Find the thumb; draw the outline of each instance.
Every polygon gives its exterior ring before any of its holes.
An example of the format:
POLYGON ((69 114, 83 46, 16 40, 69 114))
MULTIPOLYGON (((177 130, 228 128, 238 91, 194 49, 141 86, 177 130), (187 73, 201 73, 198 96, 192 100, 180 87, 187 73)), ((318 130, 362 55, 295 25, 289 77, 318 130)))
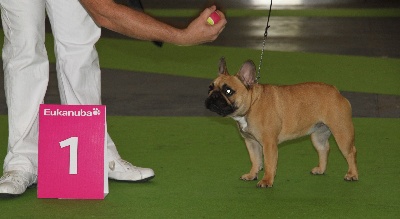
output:
POLYGON ((209 7, 204 10, 203 11, 200 15, 200 17, 204 18, 205 20, 216 10, 216 6, 214 5, 210 7, 209 7))

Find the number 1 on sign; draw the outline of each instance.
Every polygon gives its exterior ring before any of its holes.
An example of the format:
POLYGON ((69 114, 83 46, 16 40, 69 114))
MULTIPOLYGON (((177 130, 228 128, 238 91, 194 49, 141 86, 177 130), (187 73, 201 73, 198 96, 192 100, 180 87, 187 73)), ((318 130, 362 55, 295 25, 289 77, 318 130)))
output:
POLYGON ((61 148, 63 148, 69 146, 70 148, 70 161, 69 170, 69 174, 77 174, 77 161, 78 141, 78 137, 71 137, 67 139, 60 142, 59 143, 61 148))

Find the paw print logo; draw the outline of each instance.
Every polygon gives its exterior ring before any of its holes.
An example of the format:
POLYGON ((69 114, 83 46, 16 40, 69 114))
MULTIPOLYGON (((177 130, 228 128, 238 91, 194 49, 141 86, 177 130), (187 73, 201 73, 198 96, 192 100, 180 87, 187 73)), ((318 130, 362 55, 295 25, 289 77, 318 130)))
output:
POLYGON ((93 115, 97 116, 101 114, 101 111, 97 108, 93 108, 93 115))

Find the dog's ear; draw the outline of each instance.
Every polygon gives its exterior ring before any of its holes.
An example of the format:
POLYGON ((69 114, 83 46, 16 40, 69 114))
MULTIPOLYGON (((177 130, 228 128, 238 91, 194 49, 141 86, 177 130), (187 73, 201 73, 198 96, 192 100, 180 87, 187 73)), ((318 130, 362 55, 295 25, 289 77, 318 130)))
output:
POLYGON ((228 70, 226 64, 225 58, 223 57, 221 57, 219 63, 219 75, 229 75, 228 70))
POLYGON ((237 75, 241 81, 245 84, 246 87, 249 87, 256 83, 256 68, 254 62, 251 60, 247 60, 242 66, 240 70, 237 74, 237 75))

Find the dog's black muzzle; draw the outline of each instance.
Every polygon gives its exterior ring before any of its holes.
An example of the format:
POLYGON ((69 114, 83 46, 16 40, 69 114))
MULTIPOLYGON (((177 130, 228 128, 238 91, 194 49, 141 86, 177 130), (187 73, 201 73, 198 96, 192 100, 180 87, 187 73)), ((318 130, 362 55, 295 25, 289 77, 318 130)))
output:
POLYGON ((210 95, 205 101, 205 104, 206 108, 213 112, 215 112, 220 115, 222 116, 226 116, 233 113, 236 109, 234 106, 228 103, 220 91, 213 91, 210 95))

